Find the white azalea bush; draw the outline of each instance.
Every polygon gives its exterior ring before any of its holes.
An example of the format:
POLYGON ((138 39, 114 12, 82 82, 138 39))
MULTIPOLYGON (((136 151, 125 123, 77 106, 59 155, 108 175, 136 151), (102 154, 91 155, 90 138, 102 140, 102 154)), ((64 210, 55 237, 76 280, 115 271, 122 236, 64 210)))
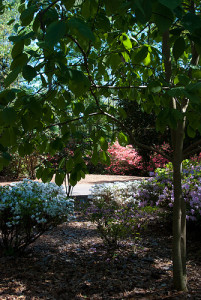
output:
POLYGON ((138 202, 134 200, 134 195, 140 185, 140 181, 134 181, 130 182, 122 182, 108 183, 94 186, 91 191, 90 201, 85 209, 85 216, 92 222, 96 224, 98 231, 106 246, 112 248, 116 248, 121 240, 131 237, 134 242, 139 236, 140 229, 145 226, 150 219, 155 217, 154 216, 156 209, 149 207, 141 208, 138 202))
POLYGON ((22 182, 14 183, 8 186, 0 186, 0 229, 1 247, 4 253, 10 255, 23 251, 26 247, 38 238, 42 234, 49 229, 69 220, 73 213, 74 204, 72 199, 67 198, 64 188, 60 187, 53 183, 42 183, 25 179, 22 182))

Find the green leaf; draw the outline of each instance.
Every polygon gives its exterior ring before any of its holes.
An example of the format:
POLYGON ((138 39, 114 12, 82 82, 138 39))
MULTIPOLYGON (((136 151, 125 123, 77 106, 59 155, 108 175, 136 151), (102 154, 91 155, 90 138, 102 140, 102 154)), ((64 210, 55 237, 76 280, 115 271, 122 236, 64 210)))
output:
POLYGON ((98 1, 96 0, 85 0, 83 4, 82 3, 81 13, 83 17, 87 19, 90 18, 94 18, 92 17, 96 16, 98 8, 98 1))
POLYGON ((24 49, 24 41, 22 40, 16 43, 15 44, 12 50, 12 53, 11 54, 13 59, 15 59, 18 55, 22 53, 24 49))
POLYGON ((13 71, 9 73, 7 77, 6 77, 4 81, 5 87, 7 87, 15 81, 18 76, 18 75, 21 71, 21 67, 19 67, 13 70, 13 71))
POLYGON ((175 42, 173 48, 173 55, 176 61, 177 60, 178 60, 179 57, 184 53, 185 47, 185 41, 183 37, 179 37, 175 42))
POLYGON ((153 20, 157 26, 160 32, 163 33, 167 30, 168 30, 172 23, 174 19, 174 16, 171 10, 167 7, 158 3, 153 11, 153 20))
POLYGON ((93 41, 95 41, 95 37, 93 33, 86 23, 80 19, 72 17, 68 22, 68 25, 70 29, 77 32, 83 37, 86 39, 93 41))
POLYGON ((27 54, 23 53, 20 54, 14 58, 14 60, 12 61, 10 69, 13 70, 19 68, 17 67, 22 67, 27 63, 28 59, 28 58, 27 54))
POLYGON ((52 47, 60 41, 60 39, 64 37, 66 33, 66 23, 62 21, 57 21, 50 24, 47 29, 47 33, 45 37, 45 43, 50 46, 52 47))
POLYGON ((108 143, 104 137, 100 137, 99 141, 100 143, 101 149, 105 151, 107 151, 108 147, 108 143))
POLYGON ((17 137, 15 131, 14 132, 13 128, 8 128, 4 130, 3 134, 1 134, 0 141, 1 144, 6 147, 13 146, 17 141, 17 137))
POLYGON ((191 126, 188 126, 187 129, 187 133, 189 137, 194 138, 195 138, 196 134, 196 132, 194 130, 191 126))
POLYGON ((34 149, 32 144, 28 142, 24 142, 26 143, 20 145, 18 149, 19 155, 23 157, 26 155, 30 155, 33 151, 34 149))
POLYGON ((172 10, 174 9, 181 4, 182 0, 159 0, 160 3, 165 6, 172 10))
POLYGON ((129 62, 130 61, 130 57, 127 52, 123 52, 121 53, 125 61, 125 62, 129 62))
POLYGON ((132 44, 128 36, 126 36, 128 35, 124 33, 120 36, 120 40, 124 46, 126 50, 128 50, 132 49, 132 44))
POLYGON ((144 46, 140 47, 142 48, 136 53, 138 54, 135 54, 133 58, 133 62, 137 64, 141 62, 147 57, 148 53, 148 47, 144 46))
POLYGON ((153 81, 148 85, 150 86, 148 86, 151 92, 154 93, 160 93, 162 89, 161 84, 159 81, 153 81))
POLYGON ((49 168, 45 168, 47 169, 44 169, 42 174, 41 177, 41 178, 43 182, 47 182, 51 181, 52 178, 54 174, 54 170, 49 168))
POLYGON ((128 138, 123 132, 119 132, 118 137, 119 144, 122 146, 126 146, 128 143, 128 138))
POLYGON ((37 8, 36 6, 33 6, 29 7, 22 12, 20 18, 22 27, 23 26, 27 26, 32 22, 34 15, 35 12, 37 8))
POLYGON ((83 72, 75 70, 71 70, 70 72, 70 76, 69 87, 70 89, 77 97, 80 96, 87 91, 90 85, 90 83, 88 79, 83 73, 83 72))
POLYGON ((64 173, 58 173, 57 171, 55 178, 55 183, 59 186, 61 186, 62 185, 64 181, 65 175, 64 173))
POLYGON ((201 24, 200 20, 200 16, 197 15, 193 13, 187 13, 189 14, 185 14, 182 20, 182 23, 185 28, 185 29, 189 30, 192 34, 193 33, 197 30, 200 30, 201 24))
POLYGON ((17 118, 17 116, 16 111, 12 108, 5 108, 1 113, 1 117, 4 123, 10 125, 14 124, 17 118))
POLYGON ((35 69, 36 68, 31 67, 33 66, 27 65, 23 67, 22 74, 24 78, 25 79, 29 82, 33 80, 37 75, 37 73, 35 69))
POLYGON ((73 169, 74 165, 74 162, 72 158, 69 158, 67 162, 66 163, 66 169, 69 174, 73 169))

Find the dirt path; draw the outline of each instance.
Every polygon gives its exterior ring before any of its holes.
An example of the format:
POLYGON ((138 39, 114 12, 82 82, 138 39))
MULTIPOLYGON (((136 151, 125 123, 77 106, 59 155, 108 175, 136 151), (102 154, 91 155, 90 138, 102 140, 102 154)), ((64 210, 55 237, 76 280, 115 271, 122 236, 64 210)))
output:
MULTIPOLYGON (((91 174, 87 174, 85 178, 86 179, 82 179, 78 182, 78 186, 80 184, 99 184, 107 182, 125 181, 129 181, 140 180, 146 177, 132 176, 114 175, 101 175, 91 174)), ((9 184, 13 182, 14 181, 3 181, 3 179, 1 183, 0 181, 0 186, 8 185, 9 184)), ((54 178, 52 181, 54 182, 54 178)))

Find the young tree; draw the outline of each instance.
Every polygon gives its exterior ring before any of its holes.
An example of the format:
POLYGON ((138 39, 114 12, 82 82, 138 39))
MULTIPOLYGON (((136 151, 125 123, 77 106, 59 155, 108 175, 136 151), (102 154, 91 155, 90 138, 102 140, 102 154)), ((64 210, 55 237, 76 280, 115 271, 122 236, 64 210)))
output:
MULTIPOLYGON (((26 4, 23 0, 20 9, 21 14, 18 33, 9 38, 13 43, 11 71, 5 81, 7 89, 0 94, 1 113, 1 136, 0 140, 2 155, 0 164, 5 164, 8 158, 7 147, 13 147, 14 152, 17 148, 21 155, 33 152, 36 141, 40 152, 53 153, 66 145, 71 137, 79 130, 73 123, 87 124, 89 119, 107 118, 107 123, 101 125, 100 129, 90 131, 93 151, 92 161, 96 163, 99 159, 108 163, 107 146, 107 132, 114 123, 123 128, 117 135, 121 144, 126 144, 128 140, 139 147, 157 152, 173 162, 174 192, 173 231, 173 268, 174 286, 179 290, 186 290, 186 222, 185 203, 182 197, 181 176, 183 159, 199 150, 201 139, 184 149, 185 128, 189 137, 194 137, 197 131, 201 132, 201 110, 200 99, 201 85, 200 80, 201 76, 200 63, 201 41, 200 32, 201 26, 200 5, 199 1, 163 0, 140 0, 136 1, 110 0, 69 0, 41 1, 31 0, 26 4), (154 114, 157 132, 165 133, 167 126, 170 130, 172 151, 171 155, 156 147, 144 144, 136 140, 134 132, 127 127, 124 122, 126 115, 122 107, 109 105, 104 99, 110 99, 110 104, 117 99, 133 99, 148 113, 154 114), (8 89, 9 85, 21 74, 30 84, 36 77, 38 90, 32 93, 22 90, 8 89), (50 142, 46 134, 47 130, 56 130, 61 134, 50 142), (35 49, 30 49, 29 45, 34 45, 35 49)), ((81 150, 77 149, 75 155, 67 162, 67 171, 71 173, 71 183, 75 184, 86 172, 81 150)), ((37 174, 45 180, 50 180, 53 174, 51 170, 41 168, 37 174)), ((62 183, 62 175, 57 173, 57 181, 62 183)))

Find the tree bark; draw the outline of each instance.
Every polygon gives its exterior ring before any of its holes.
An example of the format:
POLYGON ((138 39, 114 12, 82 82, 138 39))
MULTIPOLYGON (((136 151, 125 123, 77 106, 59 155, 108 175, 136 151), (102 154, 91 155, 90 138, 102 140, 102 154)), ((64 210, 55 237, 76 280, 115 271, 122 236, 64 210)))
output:
POLYGON ((175 132, 176 136, 176 141, 173 156, 173 173, 174 195, 173 220, 173 282, 175 289, 183 291, 187 291, 186 263, 186 205, 184 199, 182 195, 182 165, 183 147, 185 120, 182 121, 184 122, 180 122, 175 132))

